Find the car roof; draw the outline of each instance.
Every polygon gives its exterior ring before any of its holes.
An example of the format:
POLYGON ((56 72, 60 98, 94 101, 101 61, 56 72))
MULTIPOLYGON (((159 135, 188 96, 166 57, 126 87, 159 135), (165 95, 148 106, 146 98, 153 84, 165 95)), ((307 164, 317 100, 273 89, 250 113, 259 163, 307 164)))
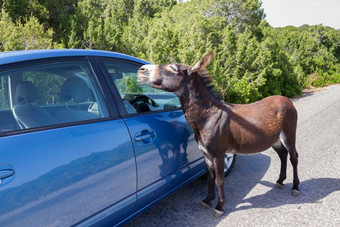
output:
POLYGON ((144 64, 149 64, 145 61, 128 55, 115 52, 96 50, 74 49, 46 49, 44 50, 38 50, 16 51, 4 52, 0 53, 0 65, 25 61, 46 58, 60 57, 75 56, 89 56, 108 57, 112 57, 124 59, 133 61, 138 62, 144 64))

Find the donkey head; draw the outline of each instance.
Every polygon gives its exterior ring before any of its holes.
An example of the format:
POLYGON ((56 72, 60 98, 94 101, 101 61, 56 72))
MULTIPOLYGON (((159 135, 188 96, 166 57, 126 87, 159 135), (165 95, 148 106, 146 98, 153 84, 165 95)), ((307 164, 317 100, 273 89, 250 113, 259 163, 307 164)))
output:
POLYGON ((152 87, 163 90, 171 92, 177 92, 184 86, 185 80, 188 84, 189 79, 198 72, 205 69, 210 62, 213 56, 213 53, 210 53, 202 58, 192 67, 182 64, 173 63, 162 65, 145 65, 139 68, 137 75, 137 81, 143 84, 147 84, 152 87))

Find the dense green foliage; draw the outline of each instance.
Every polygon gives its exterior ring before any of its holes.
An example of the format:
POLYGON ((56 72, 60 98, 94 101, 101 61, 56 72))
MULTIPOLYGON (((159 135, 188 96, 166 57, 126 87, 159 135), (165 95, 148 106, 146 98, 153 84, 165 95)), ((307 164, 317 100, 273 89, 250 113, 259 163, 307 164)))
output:
POLYGON ((213 51, 215 56, 209 70, 225 100, 232 102, 248 103, 273 94, 280 94, 290 97, 298 95, 304 87, 325 85, 331 83, 340 83, 340 31, 323 25, 279 28, 271 28, 264 19, 265 15, 259 0, 192 0, 184 3, 174 0, 59 0, 52 1, 44 0, 0 0, 2 7, 0 14, 0 51, 52 48, 81 48, 98 49, 122 52, 159 64, 173 62, 181 62, 191 65, 205 53, 213 51))

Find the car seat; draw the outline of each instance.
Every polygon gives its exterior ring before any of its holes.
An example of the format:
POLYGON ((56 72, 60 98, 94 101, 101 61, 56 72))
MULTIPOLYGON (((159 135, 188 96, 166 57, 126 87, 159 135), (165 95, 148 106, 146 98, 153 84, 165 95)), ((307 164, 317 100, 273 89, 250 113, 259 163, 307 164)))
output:
POLYGON ((65 108, 59 111, 54 115, 59 122, 63 123, 77 121, 81 121, 93 119, 98 118, 95 114, 91 113, 86 110, 81 109, 79 104, 89 100, 90 91, 84 80, 78 77, 69 77, 64 83, 61 89, 60 93, 61 101, 66 102, 65 108), (72 100, 77 105, 71 106, 66 103, 72 100))
POLYGON ((21 128, 31 128, 50 125, 57 124, 57 120, 45 110, 41 107, 33 104, 38 98, 38 91, 36 86, 32 82, 28 81, 22 81, 17 85, 15 93, 15 99, 18 104, 14 106, 13 110, 13 114, 18 123, 21 128))

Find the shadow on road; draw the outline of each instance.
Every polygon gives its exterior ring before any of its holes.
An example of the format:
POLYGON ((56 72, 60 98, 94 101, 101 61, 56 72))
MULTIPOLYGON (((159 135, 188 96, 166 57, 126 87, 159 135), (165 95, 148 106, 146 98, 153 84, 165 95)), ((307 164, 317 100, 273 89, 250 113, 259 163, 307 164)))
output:
MULTIPOLYGON (((271 180, 273 182, 264 181, 260 181, 268 169, 270 164, 270 157, 260 154, 247 156, 238 156, 238 165, 230 178, 227 178, 226 188, 225 189, 227 200, 225 207, 226 209, 226 215, 241 210, 245 210, 253 208, 270 208, 279 207, 288 204, 316 203, 321 199, 336 191, 340 191, 340 179, 334 178, 315 178, 300 182, 300 194, 297 198, 290 195, 292 183, 286 183, 283 189, 274 189, 274 185, 276 178, 271 180), (270 188, 266 193, 249 197, 246 195, 258 184, 270 188)), ((270 166, 270 168, 276 168, 279 176, 279 166, 270 166)))
MULTIPOLYGON (((268 208, 277 207, 288 204, 317 203, 321 199, 336 191, 340 191, 340 179, 332 178, 318 178, 316 179, 312 179, 301 182, 300 187, 301 193, 298 197, 294 197, 290 196, 289 192, 293 184, 287 184, 283 190, 276 189, 272 189, 265 194, 259 195, 242 200, 242 203, 248 204, 243 206, 238 206, 233 210, 244 210, 254 208, 268 208)), ((273 188, 274 184, 266 181, 262 181, 259 183, 268 187, 273 188)))
MULTIPOLYGON (((207 181, 203 177, 196 180, 164 200, 148 211, 144 214, 131 221, 127 226, 182 226, 193 226, 209 224, 209 226, 218 224, 221 219, 217 219, 213 217, 213 209, 204 210, 200 208, 201 201, 206 197, 208 189, 207 186, 207 181)), ((238 156, 235 164, 234 169, 226 179, 225 188, 225 192, 227 201, 225 206, 226 210, 226 214, 235 211, 235 207, 242 202, 245 197, 261 180, 267 171, 270 165, 270 157, 263 154, 256 154, 254 155, 238 156)), ((212 202, 214 207, 217 203, 217 198, 212 202)))
MULTIPOLYGON (((280 167, 270 166, 271 160, 269 156, 268 156, 261 153, 253 155, 239 155, 233 171, 226 179, 225 190, 226 199, 225 210, 227 215, 237 210, 239 205, 245 202, 244 199, 249 193, 261 180, 268 170, 270 168, 277 168, 278 174, 280 167)), ((273 179, 274 182, 277 179, 273 179)))
MULTIPOLYGON (((289 204, 317 203, 321 199, 336 191, 340 191, 340 179, 328 178, 322 178, 306 180, 301 182, 300 187, 301 193, 298 197, 294 197, 290 194, 292 183, 287 183, 283 189, 274 189, 274 184, 277 179, 275 177, 271 182, 265 181, 261 181, 269 168, 274 168, 278 176, 280 167, 271 165, 271 157, 261 153, 255 155, 239 156, 232 172, 226 179, 225 189, 226 199, 225 209, 226 213, 224 218, 230 214, 241 210, 245 210, 255 208, 270 208, 283 206, 289 204), (259 184, 264 187, 269 187, 266 193, 253 196, 247 195, 259 184)), ((200 178, 180 190, 164 200, 151 209, 128 224, 127 226, 215 226, 223 219, 217 219, 213 217, 213 209, 204 210, 199 208, 201 202, 207 193, 207 183, 204 178, 200 178)), ((216 198, 213 202, 213 207, 218 202, 216 198)))

